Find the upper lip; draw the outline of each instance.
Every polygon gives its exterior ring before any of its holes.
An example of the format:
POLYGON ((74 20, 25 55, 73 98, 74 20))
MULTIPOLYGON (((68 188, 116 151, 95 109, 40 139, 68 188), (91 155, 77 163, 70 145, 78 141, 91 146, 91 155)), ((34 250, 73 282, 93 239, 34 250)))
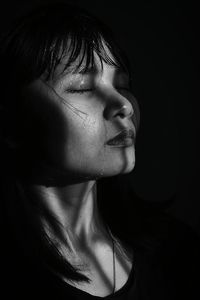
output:
POLYGON ((132 129, 125 129, 121 131, 120 131, 117 135, 110 139, 105 143, 109 144, 112 143, 118 140, 122 140, 128 138, 134 139, 135 137, 135 131, 132 129))

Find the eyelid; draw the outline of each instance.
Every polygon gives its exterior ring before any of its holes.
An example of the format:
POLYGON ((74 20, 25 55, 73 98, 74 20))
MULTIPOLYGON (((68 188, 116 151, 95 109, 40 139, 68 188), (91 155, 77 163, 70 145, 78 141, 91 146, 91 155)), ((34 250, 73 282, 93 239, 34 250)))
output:
MULTIPOLYGON (((68 88, 70 89, 66 89, 65 91, 72 94, 79 93, 79 94, 89 92, 91 92, 95 89, 93 88, 85 88, 79 89, 73 88, 75 89, 71 88, 68 88)), ((130 87, 125 87, 127 86, 123 87, 124 86, 120 87, 116 87, 116 90, 120 90, 129 91, 127 92, 132 93, 132 91, 130 87)))
POLYGON ((86 92, 90 92, 94 90, 93 88, 86 88, 88 89, 84 88, 86 89, 66 89, 66 92, 74 94, 77 93, 81 93, 79 94, 86 92))

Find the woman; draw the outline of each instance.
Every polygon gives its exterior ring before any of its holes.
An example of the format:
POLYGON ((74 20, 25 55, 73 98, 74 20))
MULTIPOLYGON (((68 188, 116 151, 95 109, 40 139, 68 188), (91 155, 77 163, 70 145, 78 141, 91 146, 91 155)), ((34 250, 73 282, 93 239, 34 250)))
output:
POLYGON ((57 4, 40 8, 18 20, 1 41, 1 108, 2 196, 2 239, 6 246, 2 249, 4 280, 2 286, 6 287, 7 299, 17 295, 22 299, 38 297, 48 299, 90 299, 94 298, 119 299, 161 299, 173 299, 171 295, 171 283, 162 278, 164 267, 159 263, 159 258, 166 263, 161 249, 166 248, 165 238, 168 234, 169 226, 159 219, 159 224, 164 224, 159 234, 148 220, 149 214, 142 218, 139 211, 133 212, 133 204, 128 201, 128 192, 119 185, 118 176, 132 171, 135 164, 135 140, 139 122, 139 107, 131 89, 131 74, 127 59, 109 31, 101 22, 75 6, 64 4, 57 4), (157 238, 152 237, 152 231, 157 238))

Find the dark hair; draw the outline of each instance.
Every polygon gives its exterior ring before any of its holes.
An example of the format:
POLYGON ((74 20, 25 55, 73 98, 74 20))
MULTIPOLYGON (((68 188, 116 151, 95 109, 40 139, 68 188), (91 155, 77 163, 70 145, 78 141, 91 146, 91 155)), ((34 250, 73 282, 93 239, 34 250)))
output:
MULTIPOLYGON (((47 80, 54 75, 55 68, 60 62, 66 53, 70 54, 64 68, 68 68, 76 59, 82 53, 82 58, 77 68, 82 67, 83 58, 85 59, 84 68, 86 69, 94 63, 94 51, 99 57, 101 62, 104 61, 108 64, 121 67, 130 75, 130 72, 128 60, 124 53, 118 45, 109 29, 96 18, 92 16, 84 10, 72 5, 61 3, 40 7, 26 15, 15 21, 9 30, 2 36, 0 44, 0 65, 2 77, 1 83, 2 95, 0 104, 1 114, 1 147, 5 147, 5 141, 9 131, 15 129, 18 110, 21 99, 21 89, 27 84, 45 74, 45 79, 47 80), (104 47, 103 41, 110 51, 113 57, 110 56, 104 47)), ((64 259, 56 245, 46 234, 42 227, 40 217, 42 215, 48 218, 58 236, 62 239, 59 230, 59 225, 50 213, 33 200, 35 199, 30 194, 28 200, 31 207, 27 204, 27 195, 19 184, 13 184, 12 189, 10 187, 10 181, 15 181, 15 175, 12 171, 7 178, 3 187, 7 210, 8 212, 12 207, 12 213, 8 217, 12 220, 11 224, 15 223, 16 237, 19 244, 23 244, 25 240, 29 246, 29 253, 40 258, 43 263, 55 272, 59 274, 64 274, 68 279, 75 280, 88 280, 88 278, 82 275, 77 269, 64 259), (32 233, 31 238, 29 231, 32 227, 32 233)), ((0 164, 5 165, 4 172, 7 167, 8 161, 12 169, 14 162, 9 155, 15 152, 10 152, 9 147, 6 147, 4 158, 9 157, 0 164)))
POLYGON ((39 77, 45 73, 47 79, 52 76, 56 67, 60 62, 67 52, 68 58, 65 69, 69 67, 81 53, 82 57, 77 68, 81 67, 84 58, 85 58, 84 67, 86 69, 93 64, 94 58, 94 52, 96 52, 100 59, 111 65, 119 66, 130 74, 129 62, 126 56, 117 43, 111 31, 105 25, 85 11, 73 5, 61 3, 39 7, 32 12, 16 20, 13 24, 12 28, 1 38, 0 50, 1 60, 0 59, 2 73, 7 75, 5 84, 11 79, 16 87, 22 86, 39 77), (109 56, 102 42, 103 40, 111 52, 113 57, 109 56))

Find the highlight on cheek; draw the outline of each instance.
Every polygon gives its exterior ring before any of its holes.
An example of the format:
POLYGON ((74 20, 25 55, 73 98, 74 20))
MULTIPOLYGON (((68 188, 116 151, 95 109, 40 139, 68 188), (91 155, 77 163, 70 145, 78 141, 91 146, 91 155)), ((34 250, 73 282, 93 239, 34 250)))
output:
MULTIPOLYGON (((101 152, 100 150, 100 155, 99 160, 100 158, 100 165, 99 169, 98 174, 96 177, 96 179, 98 179, 103 178, 105 174, 106 160, 106 147, 105 143, 102 143, 101 152)), ((103 122, 103 140, 106 141, 108 140, 108 134, 105 122, 103 122)))
POLYGON ((59 94, 54 87, 53 87, 48 83, 44 81, 42 81, 44 85, 45 85, 48 90, 50 90, 53 95, 54 98, 65 106, 75 114, 81 118, 84 122, 86 120, 88 116, 87 112, 83 111, 79 109, 69 101, 60 95, 59 94))

